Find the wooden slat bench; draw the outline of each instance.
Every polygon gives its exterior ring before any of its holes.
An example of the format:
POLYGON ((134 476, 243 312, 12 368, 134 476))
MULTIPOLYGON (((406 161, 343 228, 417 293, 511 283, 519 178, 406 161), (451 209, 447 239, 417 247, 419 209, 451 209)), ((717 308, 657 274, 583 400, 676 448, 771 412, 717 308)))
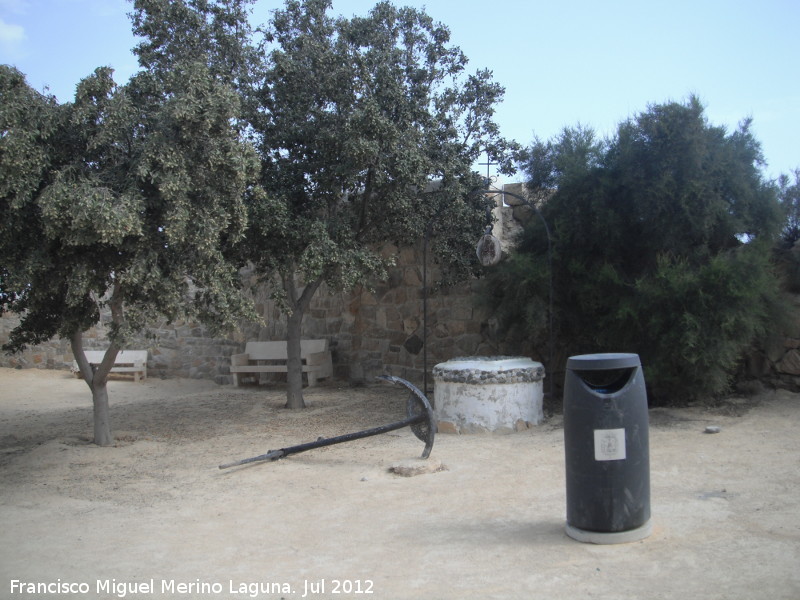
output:
MULTIPOLYGON (((288 372, 287 363, 287 341, 274 341, 258 342, 252 341, 246 343, 245 353, 232 355, 230 370, 233 376, 234 385, 239 386, 243 376, 247 374, 272 373, 284 373, 288 372)), ((309 387, 316 385, 317 379, 332 377, 332 358, 327 339, 314 339, 310 340, 301 340, 301 358, 303 362, 302 371, 307 374, 309 387)))
MULTIPOLYGON (((147 379, 147 370, 148 350, 124 350, 119 351, 115 359, 114 365, 111 370, 112 373, 133 373, 135 382, 139 382, 140 373, 143 379, 147 379)), ((90 365, 99 365, 102 361, 106 351, 98 351, 86 350, 85 355, 90 365)), ((73 372, 79 377, 81 376, 77 361, 73 361, 73 372)))

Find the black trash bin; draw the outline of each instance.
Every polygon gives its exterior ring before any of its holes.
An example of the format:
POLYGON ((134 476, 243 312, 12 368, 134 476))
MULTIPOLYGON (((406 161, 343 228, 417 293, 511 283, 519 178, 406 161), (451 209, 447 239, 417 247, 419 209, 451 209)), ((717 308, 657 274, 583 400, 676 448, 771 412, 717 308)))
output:
POLYGON ((651 533, 650 511, 649 432, 646 389, 640 361, 638 354, 613 353, 572 356, 567 361, 564 394, 564 431, 566 471, 567 517, 566 533, 578 541, 596 543, 623 543, 642 539, 651 533))

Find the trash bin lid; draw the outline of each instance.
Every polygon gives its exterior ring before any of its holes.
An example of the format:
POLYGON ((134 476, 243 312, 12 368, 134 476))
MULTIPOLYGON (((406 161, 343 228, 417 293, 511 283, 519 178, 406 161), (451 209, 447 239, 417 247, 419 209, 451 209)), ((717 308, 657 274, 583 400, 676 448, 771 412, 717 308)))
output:
POLYGON ((567 363, 567 369, 579 371, 580 370, 604 370, 619 369, 637 367, 641 365, 638 354, 630 353, 601 353, 599 354, 588 354, 569 357, 567 363))

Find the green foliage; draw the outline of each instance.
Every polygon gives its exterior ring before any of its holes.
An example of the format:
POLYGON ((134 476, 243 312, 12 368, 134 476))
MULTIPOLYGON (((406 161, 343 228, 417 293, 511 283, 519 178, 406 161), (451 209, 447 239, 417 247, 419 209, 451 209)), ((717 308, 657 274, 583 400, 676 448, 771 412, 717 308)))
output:
POLYGON ((133 10, 131 14, 133 31, 141 40, 134 50, 142 67, 160 78, 165 78, 182 63, 200 62, 205 64, 214 79, 232 87, 242 86, 258 77, 256 49, 251 42, 252 30, 248 24, 249 7, 255 0, 133 0, 133 10))
MULTIPOLYGON (((778 281, 771 261, 771 248, 781 224, 775 187, 761 177, 759 146, 745 121, 734 133, 707 124, 701 104, 692 97, 686 104, 671 103, 651 106, 648 111, 620 125, 615 137, 598 145, 588 129, 567 130, 547 145, 537 141, 529 152, 527 166, 532 183, 549 186, 552 194, 541 209, 553 232, 557 344, 566 355, 588 352, 637 352, 642 359, 653 399, 659 403, 723 393, 742 354, 764 330, 777 303, 778 281)), ((541 273, 545 248, 540 224, 533 222, 523 235, 516 255, 495 275, 503 283, 495 300, 506 323, 525 321, 538 336, 543 326, 520 307, 525 297, 535 299, 538 315, 547 291, 541 273)))
POLYGON ((783 247, 791 248, 800 238, 800 169, 796 169, 793 173, 793 180, 788 175, 782 175, 778 181, 778 190, 779 200, 786 216, 786 220, 781 234, 783 247))
POLYGON ((480 180, 470 169, 484 148, 507 166, 512 145, 500 138, 491 116, 504 91, 486 71, 464 75, 466 59, 459 49, 448 45, 449 31, 420 11, 380 2, 366 17, 334 18, 327 14, 331 4, 324 0, 289 1, 275 15, 266 31, 266 67, 264 81, 254 93, 255 102, 250 102, 252 131, 262 157, 262 194, 253 196, 249 256, 264 274, 280 273, 285 281, 325 281, 336 289, 345 289, 359 282, 386 275, 378 246, 388 241, 414 243, 429 233, 435 253, 455 277, 462 277, 474 267, 472 248, 485 223, 485 200, 469 192, 480 187, 480 180))
POLYGON ((785 221, 781 236, 780 242, 776 250, 779 266, 783 275, 784 285, 787 291, 794 293, 800 293, 800 247, 797 243, 800 238, 800 169, 796 169, 793 173, 793 179, 785 174, 778 178, 778 195, 785 217, 785 221))
POLYGON ((215 82, 202 63, 186 64, 181 72, 159 79, 144 71, 121 88, 114 83, 110 69, 100 69, 79 84, 74 103, 60 105, 28 88, 23 75, 8 67, 0 67, 0 171, 2 175, 0 209, 0 253, 4 258, 0 286, 0 309, 24 316, 5 347, 11 352, 58 335, 70 339, 97 322, 103 306, 116 307, 110 337, 119 345, 158 315, 203 319, 212 326, 229 326, 248 309, 239 296, 235 265, 225 258, 226 247, 242 238, 247 221, 243 193, 256 168, 254 157, 230 125, 239 108, 234 92, 215 82))
MULTIPOLYGON (((621 345, 640 348, 642 360, 648 365, 647 374, 657 399, 675 400, 700 395, 718 393, 727 390, 731 372, 752 342, 764 334, 776 301, 778 285, 770 261, 770 247, 757 241, 711 256, 705 264, 691 266, 686 258, 675 259, 660 255, 655 271, 637 282, 633 293, 620 301, 616 334, 621 345), (640 334, 647 336, 644 341, 639 339, 640 334)), ((608 348, 612 340, 605 336, 604 345, 608 348)))

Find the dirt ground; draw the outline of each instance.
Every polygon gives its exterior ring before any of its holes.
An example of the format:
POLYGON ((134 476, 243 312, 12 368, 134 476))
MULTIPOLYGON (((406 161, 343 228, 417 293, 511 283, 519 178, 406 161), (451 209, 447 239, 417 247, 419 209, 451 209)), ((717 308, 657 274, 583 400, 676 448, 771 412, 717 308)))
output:
POLYGON ((467 598, 618 599, 800 599, 800 396, 782 390, 727 402, 715 408, 655 409, 650 411, 651 490, 654 531, 647 539, 634 543, 600 546, 576 542, 564 534, 565 502, 563 435, 560 416, 551 417, 541 426, 509 435, 437 435, 431 459, 443 469, 414 477, 401 477, 388 471, 393 464, 418 458, 424 446, 408 429, 300 454, 279 461, 223 470, 217 465, 282 447, 403 419, 407 392, 386 383, 356 389, 337 382, 306 390, 307 411, 286 411, 282 385, 239 388, 192 380, 112 380, 109 390, 116 447, 100 448, 88 443, 91 432, 91 401, 87 386, 66 372, 0 369, 0 598, 190 598, 197 599, 298 598, 461 599, 467 598), (720 434, 703 433, 710 424, 721 427, 720 434))

